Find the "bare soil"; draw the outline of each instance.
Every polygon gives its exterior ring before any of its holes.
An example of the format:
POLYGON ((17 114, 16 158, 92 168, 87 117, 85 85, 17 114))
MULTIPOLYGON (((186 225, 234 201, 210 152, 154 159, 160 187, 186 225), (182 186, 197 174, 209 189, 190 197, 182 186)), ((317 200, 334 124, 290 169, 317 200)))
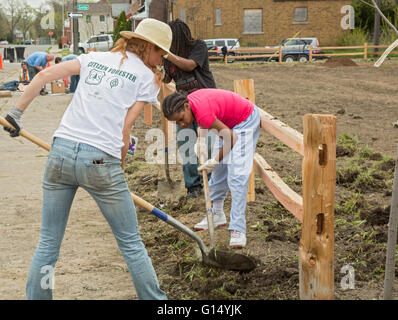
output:
MULTIPOLYGON (((398 139, 398 129, 392 125, 398 120, 397 103, 398 61, 386 61, 381 68, 374 68, 371 63, 355 60, 356 67, 338 66, 326 67, 325 62, 281 64, 271 63, 262 64, 238 63, 211 65, 218 88, 233 90, 233 79, 254 79, 257 105, 298 131, 302 133, 302 116, 307 113, 324 113, 337 115, 339 143, 337 150, 337 176, 335 210, 335 299, 378 299, 382 298, 389 210, 394 163, 398 139), (340 272, 344 265, 350 265, 355 270, 355 288, 344 290, 341 285, 346 274, 340 272)), ((162 288, 167 292, 169 299, 298 299, 298 246, 302 227, 296 218, 277 203, 260 178, 256 176, 256 201, 248 204, 247 212, 248 242, 246 249, 236 251, 249 255, 256 261, 257 267, 251 272, 243 273, 207 267, 199 262, 196 242, 137 207, 142 238, 151 257, 162 288)), ((41 182, 46 156, 45 152, 22 138, 12 139, 5 134, 0 134, 1 163, 0 168, 0 299, 23 299, 29 265, 38 240, 41 216, 41 182)), ((92 199, 83 191, 79 191, 74 202, 56 270, 54 298, 59 299, 136 299, 136 294, 127 269, 109 227, 92 199)), ((145 151, 152 141, 144 141, 148 128, 161 128, 159 113, 154 110, 153 125, 145 125, 142 114, 132 133, 139 138, 137 154, 127 160, 126 176, 132 191, 190 227, 205 215, 205 198, 187 200, 181 190, 165 197, 158 193, 158 183, 166 178, 163 165, 145 163, 145 151)), ((67 95, 55 96, 43 96, 36 98, 24 116, 24 129, 49 142, 71 98, 67 95)), ((301 194, 302 183, 301 170, 302 157, 283 145, 267 133, 262 132, 256 149, 278 173, 292 189, 301 194)), ((228 249, 229 235, 226 228, 216 229, 217 247, 228 249)), ((6 64, 6 71, 0 71, 0 82, 15 79, 17 68, 6 64)), ((0 115, 4 116, 19 96, 15 93, 12 98, 0 100, 0 115)), ((171 164, 172 181, 183 181, 181 164, 171 164)), ((198 235, 209 245, 208 231, 199 231, 198 235)), ((228 196, 225 211, 229 217, 230 200, 228 196)), ((395 282, 394 297, 398 299, 398 286, 395 282)))

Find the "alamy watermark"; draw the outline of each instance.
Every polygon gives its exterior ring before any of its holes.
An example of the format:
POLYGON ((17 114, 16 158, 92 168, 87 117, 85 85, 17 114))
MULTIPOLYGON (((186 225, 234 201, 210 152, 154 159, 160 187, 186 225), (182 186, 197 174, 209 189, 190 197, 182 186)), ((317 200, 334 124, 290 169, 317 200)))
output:
MULTIPOLYGON (((231 130, 224 129, 219 132, 213 129, 212 130, 200 129, 204 134, 199 140, 196 133, 193 129, 180 129, 176 135, 176 139, 167 147, 168 161, 169 164, 198 164, 198 157, 195 151, 196 143, 205 149, 205 160, 211 158, 215 158, 222 148, 223 164, 232 165, 231 168, 236 171, 236 174, 243 175, 250 174, 252 166, 252 161, 248 161, 254 156, 254 129, 236 130, 233 131, 236 138, 233 148, 226 142, 230 140, 230 136, 231 130), (176 142, 178 145, 178 154, 176 151, 176 142)), ((145 162, 155 164, 165 164, 165 137, 163 131, 159 129, 151 129, 146 132, 145 141, 152 143, 145 149, 145 162)))
POLYGON ((341 14, 345 14, 344 15, 341 20, 341 27, 343 30, 354 29, 355 27, 355 13, 354 8, 350 5, 346 5, 341 8, 341 14))
POLYGON ((43 16, 40 22, 40 25, 43 30, 50 29, 55 29, 55 12, 54 7, 50 6, 47 7, 48 13, 44 16, 43 16))
POLYGON ((41 268, 41 273, 46 275, 41 278, 40 285, 43 290, 49 289, 53 290, 54 288, 55 282, 54 271, 54 267, 50 265, 46 265, 41 268))
POLYGON ((341 268, 340 273, 344 274, 344 275, 340 282, 340 285, 343 290, 351 289, 355 289, 355 272, 354 268, 350 265, 345 265, 341 268))

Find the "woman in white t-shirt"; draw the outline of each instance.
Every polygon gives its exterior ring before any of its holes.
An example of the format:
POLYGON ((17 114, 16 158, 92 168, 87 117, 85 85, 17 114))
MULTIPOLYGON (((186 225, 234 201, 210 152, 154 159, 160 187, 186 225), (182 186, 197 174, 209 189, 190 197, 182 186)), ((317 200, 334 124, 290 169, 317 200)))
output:
POLYGON ((169 25, 154 19, 144 19, 138 26, 135 32, 127 31, 121 32, 122 37, 111 52, 93 52, 81 55, 76 59, 58 64, 39 73, 33 80, 15 106, 11 109, 6 118, 16 129, 5 128, 13 136, 18 136, 21 126, 21 115, 31 102, 39 93, 45 83, 73 75, 80 75, 80 81, 70 104, 65 112, 59 127, 55 132, 52 147, 46 164, 43 182, 43 198, 42 221, 39 243, 32 261, 26 287, 27 299, 52 299, 52 281, 42 281, 50 278, 59 255, 60 248, 73 199, 78 188, 82 187, 94 198, 110 226, 129 269, 139 299, 167 299, 165 293, 160 289, 156 274, 140 236, 134 204, 121 167, 127 154, 132 125, 146 104, 156 102, 161 78, 155 66, 162 65, 162 57, 169 53, 172 35, 169 25))

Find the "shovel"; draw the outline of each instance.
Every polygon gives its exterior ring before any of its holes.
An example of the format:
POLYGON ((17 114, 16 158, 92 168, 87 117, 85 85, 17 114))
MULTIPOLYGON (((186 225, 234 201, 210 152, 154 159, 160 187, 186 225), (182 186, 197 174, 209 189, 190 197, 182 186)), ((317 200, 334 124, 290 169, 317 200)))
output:
MULTIPOLYGON (((213 211, 209 191, 208 177, 207 170, 202 170, 204 190, 206 207, 206 212, 209 232, 210 240, 210 248, 214 248, 215 246, 214 226, 213 215, 213 211)), ((200 164, 203 164, 207 158, 206 154, 208 149, 203 150, 199 147, 198 154, 200 155, 198 156, 200 164)), ((202 129, 199 128, 198 135, 198 146, 201 146, 206 145, 202 143, 205 138, 203 135, 202 129)))
MULTIPOLYGON (((147 210, 152 214, 188 236, 197 242, 202 254, 202 260, 204 264, 214 267, 237 271, 251 271, 256 267, 255 262, 250 258, 241 254, 232 254, 226 251, 213 249, 209 250, 204 244, 202 240, 192 231, 190 229, 180 222, 136 195, 131 193, 135 204, 147 210)), ((20 135, 23 137, 36 144, 46 150, 50 151, 51 146, 40 139, 37 138, 21 128, 20 135)), ((2 117, 0 117, 0 125, 12 127, 12 125, 2 117)))

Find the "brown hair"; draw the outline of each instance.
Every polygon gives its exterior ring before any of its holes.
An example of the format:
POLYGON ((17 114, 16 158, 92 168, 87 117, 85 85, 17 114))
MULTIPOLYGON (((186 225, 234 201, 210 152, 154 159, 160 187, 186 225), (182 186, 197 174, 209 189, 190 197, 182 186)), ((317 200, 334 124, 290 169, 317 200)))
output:
MULTIPOLYGON (((133 38, 129 39, 123 38, 118 39, 114 47, 110 52, 121 52, 123 56, 120 63, 119 68, 120 68, 124 61, 124 59, 128 59, 126 52, 129 51, 135 53, 144 63, 155 75, 155 82, 159 88, 162 81, 162 75, 155 66, 154 68, 148 64, 148 59, 147 50, 150 43, 147 41, 137 38, 133 38)), ((156 44, 155 47, 156 49, 156 44)))

